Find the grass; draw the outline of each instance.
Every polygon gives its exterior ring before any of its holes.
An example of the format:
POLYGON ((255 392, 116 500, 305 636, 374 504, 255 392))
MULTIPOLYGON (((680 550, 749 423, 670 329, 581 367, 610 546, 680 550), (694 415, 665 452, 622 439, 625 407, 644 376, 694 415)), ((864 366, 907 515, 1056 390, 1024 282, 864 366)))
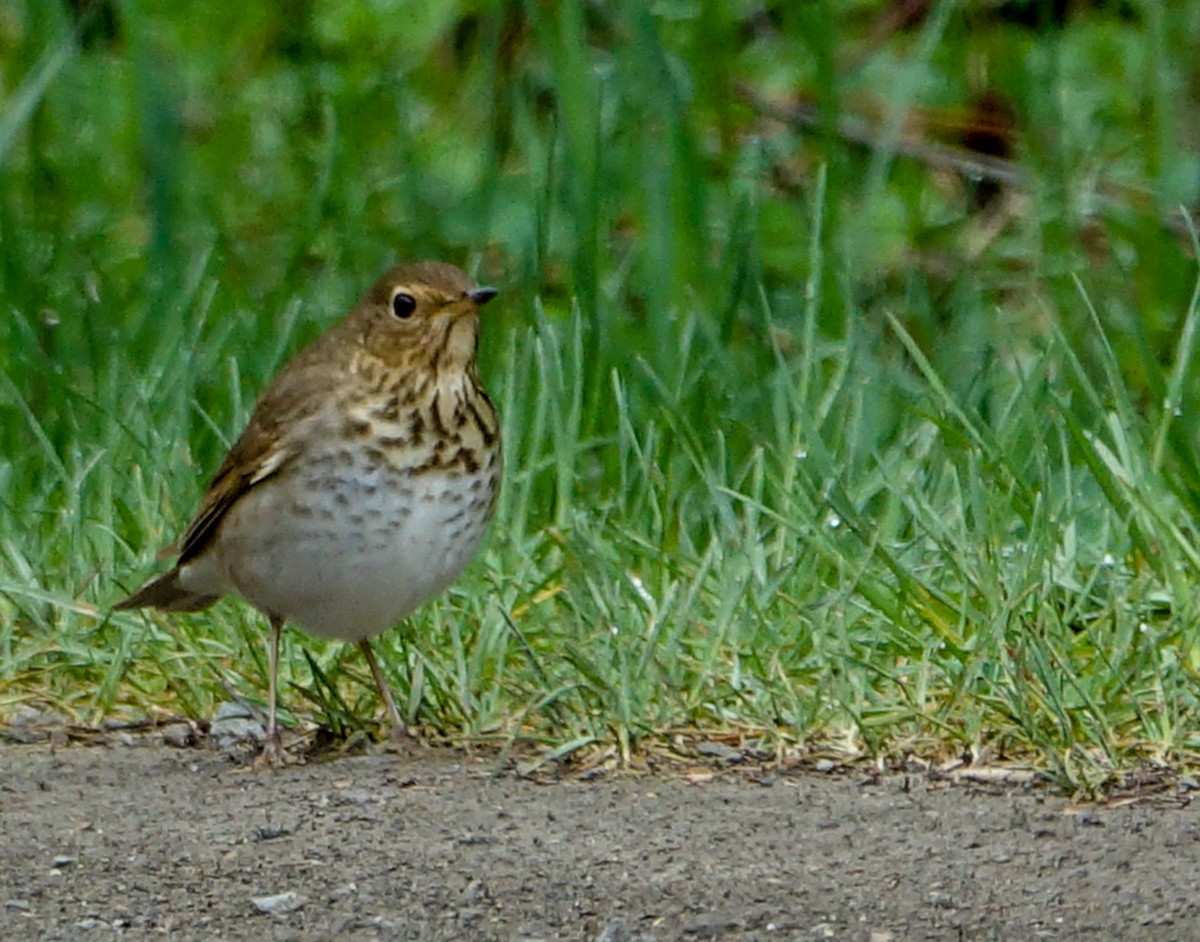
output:
MULTIPOLYGON (((152 552, 175 537, 263 385, 293 351, 332 321, 393 257, 441 257, 469 266, 504 289, 486 324, 485 374, 503 415, 508 475, 487 549, 452 589, 377 643, 409 717, 452 738, 525 745, 555 756, 598 745, 630 758, 675 730, 740 731, 771 748, 903 761, 909 755, 1031 761, 1065 789, 1100 790, 1146 762, 1192 768, 1200 755, 1197 620, 1197 246, 1175 210, 1197 200, 1192 53, 1200 36, 1200 4, 1165 15, 1153 3, 1081 9, 1064 25, 1030 28, 1009 8, 938 4, 924 21, 871 40, 878 5, 443 3, 386 16, 371 4, 300 5, 301 16, 246 10, 201 21, 156 0, 118 3, 115 32, 69 21, 65 6, 26 0, 0 14, 0 298, 0 714, 43 701, 82 719, 163 709, 206 718, 229 691, 262 700, 266 686, 260 618, 233 599, 195 617, 110 613, 111 603, 153 570, 152 552), (979 95, 980 71, 1012 108, 1024 186, 988 203, 971 182, 897 155, 915 111, 929 136, 979 95), (877 147, 762 117, 734 92, 738 82, 773 100, 806 91, 824 129, 858 113, 879 119, 877 147)), ((338 729, 359 727, 379 706, 355 653, 290 632, 283 652, 288 706, 338 729)))

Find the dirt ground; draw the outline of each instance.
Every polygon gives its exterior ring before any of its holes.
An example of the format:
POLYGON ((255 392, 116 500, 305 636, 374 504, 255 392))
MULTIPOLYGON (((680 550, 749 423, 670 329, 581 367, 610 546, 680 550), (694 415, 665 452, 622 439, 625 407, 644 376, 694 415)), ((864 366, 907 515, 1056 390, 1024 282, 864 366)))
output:
POLYGON ((584 940, 588 942, 719 940, 1186 940, 1200 939, 1200 814, 1185 792, 1113 808, 1078 808, 1042 789, 950 786, 922 777, 801 774, 666 776, 611 775, 592 782, 536 783, 451 750, 426 750, 415 756, 373 755, 270 770, 251 769, 212 749, 172 749, 151 737, 121 746, 0 745, 0 940, 170 937, 179 940, 584 940))

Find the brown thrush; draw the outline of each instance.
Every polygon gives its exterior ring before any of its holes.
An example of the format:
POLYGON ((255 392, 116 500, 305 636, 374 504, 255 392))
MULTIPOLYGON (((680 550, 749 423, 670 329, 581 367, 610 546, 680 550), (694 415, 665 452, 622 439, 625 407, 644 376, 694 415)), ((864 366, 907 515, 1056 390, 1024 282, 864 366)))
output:
POLYGON ((356 643, 366 659, 397 735, 406 730, 368 640, 401 620, 454 580, 472 556, 493 512, 502 470, 498 416, 476 373, 480 308, 496 295, 495 289, 477 286, 460 269, 434 261, 397 266, 382 277, 345 319, 293 358, 261 395, 248 425, 217 471, 189 528, 165 554, 178 556, 174 568, 120 602, 117 609, 152 607, 168 611, 195 611, 208 607, 224 594, 237 593, 267 616, 270 623, 268 759, 281 757, 276 713, 278 652, 281 629, 286 620, 313 634, 356 643))

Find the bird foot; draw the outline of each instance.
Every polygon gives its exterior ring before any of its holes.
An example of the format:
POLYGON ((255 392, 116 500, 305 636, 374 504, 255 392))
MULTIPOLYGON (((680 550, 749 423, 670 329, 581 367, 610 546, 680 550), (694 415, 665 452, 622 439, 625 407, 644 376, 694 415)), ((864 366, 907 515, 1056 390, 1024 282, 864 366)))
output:
POLYGON ((272 734, 268 734, 264 742, 262 750, 253 763, 255 768, 268 768, 276 769, 296 763, 296 759, 288 754, 283 748, 281 738, 277 730, 272 734))
POLYGON ((385 752, 404 754, 412 754, 421 750, 422 745, 416 737, 414 737, 406 725, 401 722, 392 725, 388 736, 383 745, 385 752))

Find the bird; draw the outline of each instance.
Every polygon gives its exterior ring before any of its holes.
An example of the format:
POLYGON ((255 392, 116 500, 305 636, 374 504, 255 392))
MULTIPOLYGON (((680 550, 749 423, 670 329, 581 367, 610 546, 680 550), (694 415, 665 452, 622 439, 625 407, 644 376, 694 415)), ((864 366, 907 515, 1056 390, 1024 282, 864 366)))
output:
POLYGON ((475 553, 495 509, 503 469, 499 417, 477 374, 481 310, 499 292, 477 284, 459 268, 435 260, 398 265, 384 274, 345 317, 287 363, 262 393, 244 430, 217 469, 189 526, 160 556, 176 557, 173 567, 115 604, 115 610, 151 608, 169 612, 199 612, 229 593, 239 595, 268 620, 268 717, 262 757, 274 765, 284 760, 276 713, 280 638, 285 622, 317 636, 356 644, 367 662, 396 739, 408 733, 369 640, 398 623, 453 582, 475 553))

